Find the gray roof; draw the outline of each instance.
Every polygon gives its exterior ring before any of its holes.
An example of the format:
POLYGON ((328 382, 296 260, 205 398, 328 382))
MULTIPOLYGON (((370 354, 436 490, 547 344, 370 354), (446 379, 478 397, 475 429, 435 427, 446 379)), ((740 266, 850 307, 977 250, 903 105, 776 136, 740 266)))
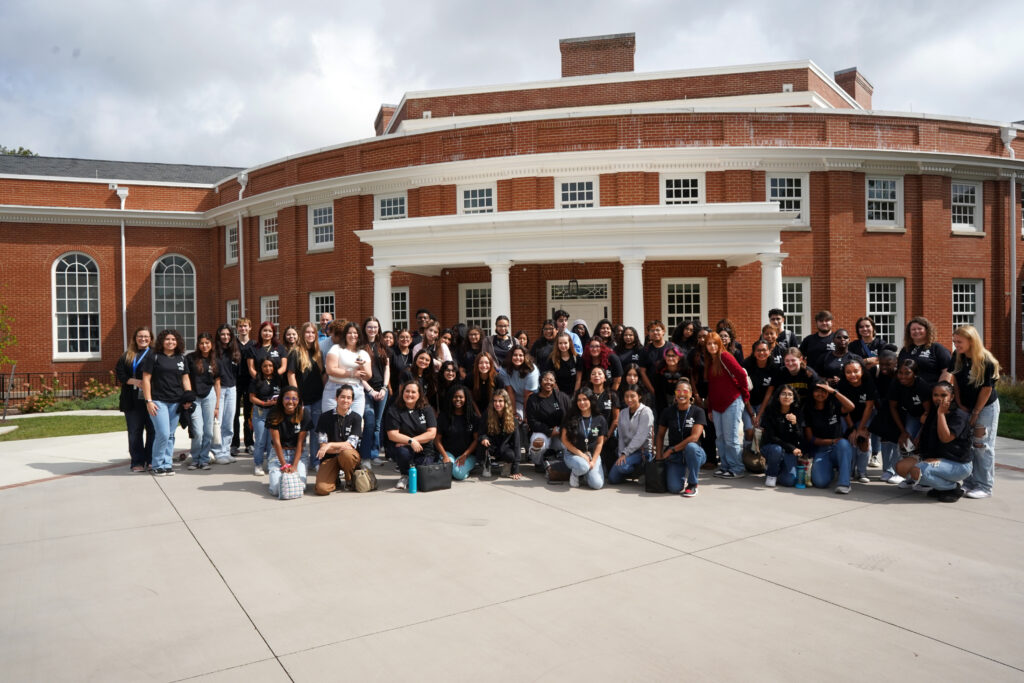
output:
POLYGON ((110 180, 152 181, 186 183, 212 184, 226 177, 241 172, 243 168, 215 166, 96 160, 52 157, 32 157, 13 155, 0 155, 0 174, 87 178, 110 180))

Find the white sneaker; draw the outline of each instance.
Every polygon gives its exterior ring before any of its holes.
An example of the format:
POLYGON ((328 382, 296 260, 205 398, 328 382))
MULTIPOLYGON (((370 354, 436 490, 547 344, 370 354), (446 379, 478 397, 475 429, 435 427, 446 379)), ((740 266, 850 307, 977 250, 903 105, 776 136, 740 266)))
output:
POLYGON ((833 490, 837 494, 848 494, 852 491, 850 486, 839 485, 833 490))
POLYGON ((869 457, 868 466, 870 468, 879 468, 881 465, 881 459, 879 454, 873 454, 869 457))
POLYGON ((979 488, 975 488, 968 491, 963 495, 966 497, 974 499, 981 499, 991 497, 992 493, 979 488))
POLYGON ((773 488, 777 486, 777 477, 768 475, 765 479, 764 485, 769 488, 773 488))
POLYGON ((254 476, 264 476, 265 472, 262 468, 262 467, 258 465, 254 467, 254 471, 253 472, 254 476))
POLYGON ((899 485, 904 482, 904 478, 897 474, 892 474, 888 479, 884 480, 887 483, 895 485, 899 485))
POLYGON ((870 479, 865 475, 867 474, 860 474, 857 479, 858 482, 864 484, 870 483, 870 479))
POLYGON ((220 465, 227 465, 231 464, 236 461, 234 457, 228 456, 218 456, 214 461, 215 464, 220 465))
POLYGON ((572 488, 577 488, 580 486, 579 475, 571 471, 569 481, 569 486, 572 488))
POLYGON ((398 481, 396 485, 396 489, 403 490, 407 489, 408 476, 401 476, 398 481))

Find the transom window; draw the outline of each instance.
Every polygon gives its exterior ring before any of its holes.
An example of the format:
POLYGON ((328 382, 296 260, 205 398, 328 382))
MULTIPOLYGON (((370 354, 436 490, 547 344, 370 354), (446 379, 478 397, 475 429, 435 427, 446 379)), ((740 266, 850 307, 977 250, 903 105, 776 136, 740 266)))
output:
POLYGON ((662 279, 662 320, 670 333, 679 324, 685 320, 707 320, 707 304, 706 300, 707 286, 707 278, 687 278, 683 279, 662 279))
POLYGON ((597 182, 593 179, 560 180, 557 185, 558 191, 558 206, 563 209, 590 208, 597 206, 597 182))
POLYGON ((308 246, 309 250, 320 250, 333 248, 334 240, 334 216, 333 205, 309 206, 309 215, 308 246))
POLYGON ((193 264, 183 256, 172 254, 163 257, 155 263, 153 271, 153 329, 156 334, 165 329, 176 329, 185 341, 186 347, 190 347, 196 340, 196 314, 195 271, 193 264))
POLYGON ((767 200, 779 202, 781 211, 795 211, 799 214, 793 223, 799 225, 809 225, 807 205, 808 174, 768 174, 766 178, 767 194, 767 200))
POLYGON ((491 284, 473 284, 460 284, 459 289, 461 308, 461 318, 468 327, 478 326, 487 334, 491 334, 491 284))
POLYGON ((954 279, 952 285, 952 305, 953 331, 964 325, 974 325, 982 333, 983 280, 961 279, 954 279))
POLYGON ((782 307, 785 317, 785 329, 800 338, 806 335, 809 328, 808 320, 810 279, 805 277, 796 277, 792 278, 783 278, 782 285, 782 307))
POLYGON ((960 229, 980 231, 983 229, 981 211, 982 201, 981 183, 958 181, 954 180, 951 184, 951 219, 953 229, 960 229))
POLYGON ((310 302, 310 316, 309 320, 318 323, 322 313, 328 313, 334 316, 335 312, 335 295, 333 291, 324 291, 322 292, 311 292, 309 296, 310 302))
POLYGON ((261 217, 261 227, 260 254, 261 258, 278 256, 278 218, 276 214, 272 216, 265 216, 261 217))
POLYGON ((490 213, 495 211, 495 188, 491 186, 462 188, 460 193, 461 201, 460 209, 463 214, 467 214, 490 213))
POLYGON ((237 225, 228 225, 225 230, 226 250, 226 265, 237 264, 239 256, 239 233, 237 225))
POLYGON ((391 299, 392 327, 393 331, 399 331, 408 327, 409 319, 409 291, 407 287, 392 288, 391 299))
POLYGON ((902 340, 903 322, 903 310, 904 282, 902 278, 891 279, 869 278, 866 285, 867 313, 875 322, 877 335, 887 341, 899 344, 902 340))
POLYGON ((866 181, 866 221, 868 225, 883 226, 902 226, 902 179, 898 178, 868 177, 866 181))
POLYGON ((552 301, 585 299, 604 300, 609 298, 608 290, 610 286, 605 282, 598 282, 594 283, 579 283, 577 286, 577 292, 570 292, 568 284, 554 284, 550 285, 550 298, 552 301))
POLYGON ((406 197, 404 193, 399 195, 395 195, 379 197, 377 203, 377 218, 380 220, 402 219, 407 217, 406 197))
POLYGON ((668 205, 695 204, 703 202, 703 198, 701 177, 696 176, 662 176, 662 203, 668 205))
POLYGON ((86 254, 72 253, 63 256, 54 263, 53 277, 54 349, 56 358, 71 359, 100 358, 100 313, 99 272, 96 262, 86 254))
POLYGON ((263 322, 270 322, 277 326, 279 325, 279 296, 274 295, 260 297, 260 308, 261 318, 260 325, 263 322))

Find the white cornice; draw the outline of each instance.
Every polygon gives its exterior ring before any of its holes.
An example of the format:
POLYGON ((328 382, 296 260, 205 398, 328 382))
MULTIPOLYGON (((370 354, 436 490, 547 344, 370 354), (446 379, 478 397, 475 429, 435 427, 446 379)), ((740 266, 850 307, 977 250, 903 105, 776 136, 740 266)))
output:
POLYGON ((0 222, 97 225, 119 225, 123 219, 128 226, 193 228, 207 228, 208 224, 201 212, 140 211, 134 210, 102 209, 8 205, 0 205, 0 222))

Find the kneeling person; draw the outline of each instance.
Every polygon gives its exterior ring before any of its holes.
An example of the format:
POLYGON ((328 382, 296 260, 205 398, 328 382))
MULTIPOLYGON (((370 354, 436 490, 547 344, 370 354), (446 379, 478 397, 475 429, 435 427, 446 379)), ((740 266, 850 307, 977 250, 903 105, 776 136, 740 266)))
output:
POLYGON ((960 483, 973 473, 970 416, 953 402, 954 389, 950 383, 941 380, 932 388, 932 404, 936 407, 928 416, 921 430, 919 448, 923 459, 905 458, 896 464, 896 470, 899 475, 916 481, 915 490, 927 490, 942 502, 956 502, 964 493, 960 483))
POLYGON ((707 421, 706 412, 700 407, 692 404, 693 389, 688 379, 683 378, 677 382, 675 390, 675 404, 666 408, 659 418, 659 425, 656 440, 656 456, 659 460, 667 458, 666 469, 667 489, 672 493, 681 493, 685 497, 694 497, 698 494, 699 470, 706 460, 706 454, 700 444, 707 421), (665 445, 666 432, 668 437, 668 446, 665 445))
POLYGON ((344 471, 346 486, 352 486, 354 470, 360 465, 359 445, 362 433, 363 421, 360 415, 351 410, 354 399, 354 388, 349 385, 342 385, 336 391, 336 408, 321 415, 317 426, 320 442, 316 457, 319 462, 315 487, 316 495, 327 495, 335 490, 339 470, 344 471))

